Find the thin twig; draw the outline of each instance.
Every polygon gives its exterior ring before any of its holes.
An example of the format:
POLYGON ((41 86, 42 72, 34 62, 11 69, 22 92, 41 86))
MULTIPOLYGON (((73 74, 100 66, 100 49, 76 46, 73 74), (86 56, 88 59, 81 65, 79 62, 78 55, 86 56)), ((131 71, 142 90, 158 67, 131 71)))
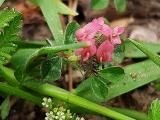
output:
MULTIPOLYGON (((73 76, 72 78, 73 73, 72 64, 70 63, 68 63, 68 76, 69 90, 72 91, 73 89, 73 76)), ((75 11, 76 11, 78 3, 78 0, 69 0, 68 4, 71 9, 75 11)), ((68 16, 68 21, 69 23, 73 21, 74 17, 72 16, 68 16)))

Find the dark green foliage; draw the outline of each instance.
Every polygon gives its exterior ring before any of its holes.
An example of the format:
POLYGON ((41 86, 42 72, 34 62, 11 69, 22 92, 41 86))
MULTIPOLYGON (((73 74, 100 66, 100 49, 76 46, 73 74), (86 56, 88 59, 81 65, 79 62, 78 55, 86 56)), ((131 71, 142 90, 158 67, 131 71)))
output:
MULTIPOLYGON (((12 59, 12 63, 15 69, 16 69, 15 74, 15 75, 18 80, 23 79, 22 82, 25 79, 26 73, 34 72, 32 71, 38 64, 38 60, 36 59, 40 57, 36 56, 38 53, 38 49, 21 49, 14 55, 12 59), (35 62, 31 61, 30 63, 31 58, 33 61, 35 58, 35 62)), ((37 71, 40 71, 40 75, 42 78, 42 80, 47 81, 56 80, 60 78, 61 76, 62 59, 58 57, 51 57, 45 58, 44 56, 44 58, 41 62, 40 69, 37 71)))
POLYGON ((40 69, 42 80, 45 81, 54 81, 60 79, 61 75, 62 62, 62 58, 58 57, 54 57, 50 59, 42 62, 41 67, 41 71, 40 69))
POLYGON ((75 42, 75 31, 81 26, 76 22, 72 22, 68 24, 66 29, 65 32, 65 44, 70 44, 75 42))
POLYGON ((87 96, 87 99, 91 99, 90 100, 98 102, 105 101, 106 98, 108 94, 108 88, 110 84, 113 84, 121 80, 123 80, 124 76, 125 76, 124 71, 122 68, 116 67, 109 67, 111 68, 106 68, 100 71, 97 75, 93 76, 92 76, 83 82, 76 88, 76 93, 77 91, 78 95, 87 96))
POLYGON ((92 92, 96 97, 97 98, 102 99, 100 100, 105 100, 106 97, 108 92, 107 83, 106 83, 101 79, 98 77, 92 77, 91 80, 91 88, 92 92))

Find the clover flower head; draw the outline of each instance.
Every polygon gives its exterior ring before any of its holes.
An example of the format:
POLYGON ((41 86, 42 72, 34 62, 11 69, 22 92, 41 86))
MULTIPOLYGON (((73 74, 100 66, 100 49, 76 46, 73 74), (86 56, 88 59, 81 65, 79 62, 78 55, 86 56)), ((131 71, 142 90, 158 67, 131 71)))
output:
POLYGON ((109 27, 109 26, 105 24, 104 19, 105 18, 101 17, 93 20, 92 21, 76 31, 76 37, 78 42, 84 41, 89 42, 91 43, 89 47, 81 48, 80 48, 75 51, 75 54, 81 57, 84 62, 88 60, 90 58, 96 54, 98 62, 111 62, 112 60, 112 56, 114 49, 117 44, 121 44, 120 35, 124 32, 124 28, 120 27, 116 27, 113 29, 109 27), (97 35, 98 34, 100 35, 98 36, 103 36, 103 38, 100 44, 101 45, 97 44, 99 42, 96 37, 97 35))

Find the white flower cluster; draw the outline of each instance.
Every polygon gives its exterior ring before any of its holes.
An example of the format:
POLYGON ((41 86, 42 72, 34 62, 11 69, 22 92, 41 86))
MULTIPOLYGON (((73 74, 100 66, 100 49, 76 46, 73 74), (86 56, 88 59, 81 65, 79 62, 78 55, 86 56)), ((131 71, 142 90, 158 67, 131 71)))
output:
POLYGON ((53 99, 44 97, 43 100, 42 104, 43 106, 49 108, 47 107, 52 107, 52 100, 53 99))
POLYGON ((65 120, 65 116, 63 112, 57 112, 56 116, 51 110, 48 114, 47 112, 46 115, 45 120, 65 120))
POLYGON ((53 111, 51 111, 47 113, 46 114, 45 120, 67 120, 65 119, 70 120, 72 117, 72 113, 71 115, 70 110, 66 110, 65 108, 61 107, 57 108, 54 108, 53 111))
POLYGON ((50 98, 45 98, 47 97, 43 98, 42 106, 43 105, 45 107, 49 108, 49 112, 46 113, 46 115, 45 120, 86 120, 82 117, 83 118, 78 117, 74 114, 71 113, 70 110, 67 109, 62 106, 57 107, 53 108, 54 104, 52 107, 53 102, 52 104, 52 99, 50 98))

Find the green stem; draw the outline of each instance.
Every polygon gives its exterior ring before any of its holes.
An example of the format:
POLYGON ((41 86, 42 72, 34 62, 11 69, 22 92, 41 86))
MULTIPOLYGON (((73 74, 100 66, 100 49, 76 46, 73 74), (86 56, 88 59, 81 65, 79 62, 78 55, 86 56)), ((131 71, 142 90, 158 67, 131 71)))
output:
POLYGON ((0 91, 8 95, 14 95, 19 97, 30 101, 38 105, 41 105, 41 101, 42 102, 40 97, 33 96, 33 95, 18 88, 10 86, 10 85, 0 82, 0 91))
MULTIPOLYGON (((147 115, 146 114, 142 112, 138 112, 138 111, 125 108, 110 107, 109 106, 110 109, 118 112, 125 115, 133 118, 137 120, 147 120, 147 115)), ((94 112, 92 112, 80 107, 75 106, 71 105, 69 106, 71 110, 77 113, 93 114, 97 114, 94 112)))
POLYGON ((54 53, 62 51, 69 50, 71 49, 72 50, 83 47, 88 47, 89 45, 89 43, 85 42, 80 42, 76 43, 64 45, 62 45, 51 47, 47 47, 41 48, 38 52, 39 55, 51 53, 54 53))
MULTIPOLYGON (((112 110, 99 105, 89 101, 85 99, 75 95, 65 90, 55 86, 48 84, 43 84, 39 82, 33 81, 28 81, 30 80, 23 82, 24 86, 25 86, 41 94, 54 97, 64 101, 78 106, 89 110, 102 115, 113 118, 119 120, 136 120, 134 119, 119 113, 112 110)), ((40 99, 32 95, 31 94, 21 90, 18 88, 12 87, 3 83, 1 83, 0 86, 0 91, 7 94, 12 95, 18 96, 27 100, 31 100, 35 103, 41 104, 37 101, 40 101, 40 99)), ((16 78, 14 76, 10 77, 9 78, 10 74, 6 73, 5 77, 6 76, 8 75, 9 76, 4 78, 8 79, 7 78, 11 80, 16 78)), ((11 69, 10 71, 13 73, 13 72, 11 69)))
POLYGON ((65 90, 55 86, 48 84, 42 84, 38 82, 34 81, 27 81, 24 83, 24 87, 25 86, 37 92, 45 95, 54 97, 64 101, 75 105, 89 110, 94 112, 105 116, 110 117, 117 120, 136 120, 134 119, 129 117, 114 111, 105 107, 99 105, 95 103, 89 101, 85 99, 71 93, 65 90))
POLYGON ((111 108, 111 109, 116 111, 120 113, 131 117, 136 119, 137 120, 147 120, 147 115, 144 113, 133 110, 122 108, 118 108, 115 107, 111 108))
POLYGON ((47 46, 47 44, 45 40, 39 41, 33 40, 29 40, 31 41, 17 41, 14 43, 18 45, 18 48, 22 49, 25 48, 40 48, 46 46, 47 46))
POLYGON ((13 70, 10 69, 1 65, 0 66, 0 74, 8 83, 9 84, 13 86, 18 86, 19 84, 19 83, 16 79, 14 75, 14 74, 13 70))

